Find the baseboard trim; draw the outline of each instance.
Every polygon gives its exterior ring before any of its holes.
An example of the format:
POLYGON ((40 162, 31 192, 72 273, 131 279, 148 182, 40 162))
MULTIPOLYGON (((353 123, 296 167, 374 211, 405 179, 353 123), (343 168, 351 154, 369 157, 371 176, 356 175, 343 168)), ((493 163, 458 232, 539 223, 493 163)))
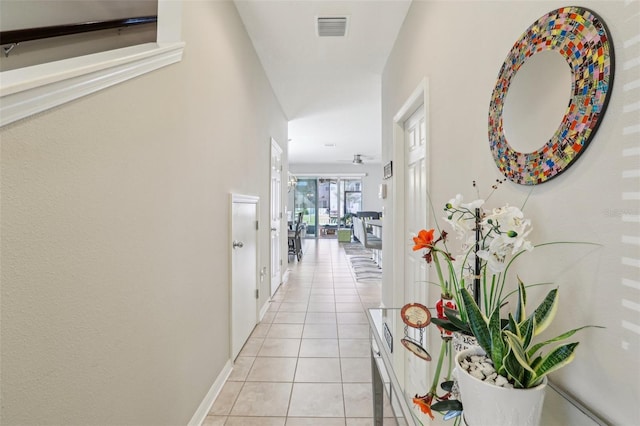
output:
POLYGON ((272 301, 270 298, 266 303, 264 303, 260 310, 259 317, 258 321, 261 322, 264 317, 270 306, 272 301))
POLYGON ((202 425, 221 390, 232 370, 233 369, 231 360, 228 360, 220 373, 209 390, 188 424, 188 426, 198 426, 202 425))

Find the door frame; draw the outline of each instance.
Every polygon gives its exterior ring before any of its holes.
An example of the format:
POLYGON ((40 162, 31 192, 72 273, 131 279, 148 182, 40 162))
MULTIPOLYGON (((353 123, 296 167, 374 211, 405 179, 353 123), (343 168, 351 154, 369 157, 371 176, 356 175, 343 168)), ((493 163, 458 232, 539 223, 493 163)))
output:
MULTIPOLYGON (((428 102, 429 94, 428 79, 424 77, 393 118, 393 141, 392 154, 394 178, 392 181, 393 197, 392 205, 393 219, 391 236, 387 233, 384 238, 392 241, 391 252, 382 255, 392 257, 392 276, 382 290, 383 303, 385 306, 398 307, 404 305, 405 293, 404 289, 405 273, 404 269, 405 261, 405 246, 411 242, 406 241, 404 212, 406 176, 405 145, 406 145, 404 123, 422 105, 426 126, 426 151, 428 157, 430 150, 428 102), (402 285, 392 285, 392 283, 402 283, 402 285)), ((426 164, 428 177, 430 169, 428 160, 426 164)), ((427 221, 429 221, 430 209, 427 207, 427 221)), ((430 180, 427 178, 427 187, 430 191, 430 180)))
POLYGON ((284 264, 283 263, 283 255, 284 246, 283 229, 288 229, 284 223, 284 196, 282 176, 284 175, 284 169, 282 161, 283 150, 274 138, 271 138, 270 181, 270 207, 269 211, 270 245, 269 292, 269 299, 274 295, 279 286, 282 282, 284 264), (273 187, 272 181, 274 168, 279 168, 280 176, 280 182, 279 217, 277 220, 279 223, 279 240, 277 241, 279 249, 277 255, 278 259, 274 259, 273 246, 271 243, 272 221, 271 213, 274 200, 273 187), (278 285, 274 287, 273 283, 274 275, 272 268, 275 261, 278 266, 278 285), (280 158, 279 164, 274 164, 274 156, 279 154, 280 158))
MULTIPOLYGON (((232 252, 233 240, 233 207, 234 203, 254 204, 256 209, 256 226, 255 230, 256 246, 256 267, 254 273, 254 277, 256 285, 255 291, 259 293, 260 282, 259 278, 260 274, 260 234, 259 230, 260 212, 260 197, 256 196, 231 193, 229 207, 229 231, 228 246, 231 254, 229 256, 229 281, 228 285, 229 291, 229 358, 234 360, 233 347, 233 315, 234 311, 233 300, 233 256, 232 252)), ((259 304, 259 298, 255 297, 255 311, 256 325, 260 320, 259 304)))

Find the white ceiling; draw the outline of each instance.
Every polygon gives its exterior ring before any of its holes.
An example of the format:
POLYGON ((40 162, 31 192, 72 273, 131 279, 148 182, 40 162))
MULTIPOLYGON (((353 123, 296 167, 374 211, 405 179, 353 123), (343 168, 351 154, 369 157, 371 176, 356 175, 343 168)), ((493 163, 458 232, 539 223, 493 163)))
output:
POLYGON ((303 0, 286 1, 268 0, 234 0, 237 8, 278 99, 289 121, 289 162, 293 164, 351 162, 355 154, 362 154, 364 162, 381 162, 381 73, 412 0, 375 0, 341 1, 303 0), (316 20, 318 16, 349 16, 347 37, 317 37, 316 32, 316 20))

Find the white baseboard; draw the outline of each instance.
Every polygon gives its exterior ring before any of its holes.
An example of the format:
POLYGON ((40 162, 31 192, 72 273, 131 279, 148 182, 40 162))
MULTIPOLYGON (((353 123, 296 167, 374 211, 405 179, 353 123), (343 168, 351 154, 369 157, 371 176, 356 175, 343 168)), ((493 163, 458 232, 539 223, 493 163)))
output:
POLYGON ((228 360, 220 373, 207 393, 205 397, 189 422, 187 426, 199 426, 203 423, 228 377, 233 369, 231 360, 228 360))
POLYGON ((271 299, 270 299, 265 303, 264 303, 260 310, 259 317, 258 321, 261 322, 264 317, 264 316, 268 310, 271 304, 271 299))

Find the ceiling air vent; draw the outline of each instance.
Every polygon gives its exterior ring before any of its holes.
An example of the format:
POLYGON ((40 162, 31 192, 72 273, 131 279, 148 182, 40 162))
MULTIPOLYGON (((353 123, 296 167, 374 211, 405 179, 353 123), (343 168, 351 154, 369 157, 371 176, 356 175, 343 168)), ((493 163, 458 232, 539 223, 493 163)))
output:
POLYGON ((346 36, 348 20, 347 17, 317 17, 317 33, 319 37, 342 37, 346 36))

